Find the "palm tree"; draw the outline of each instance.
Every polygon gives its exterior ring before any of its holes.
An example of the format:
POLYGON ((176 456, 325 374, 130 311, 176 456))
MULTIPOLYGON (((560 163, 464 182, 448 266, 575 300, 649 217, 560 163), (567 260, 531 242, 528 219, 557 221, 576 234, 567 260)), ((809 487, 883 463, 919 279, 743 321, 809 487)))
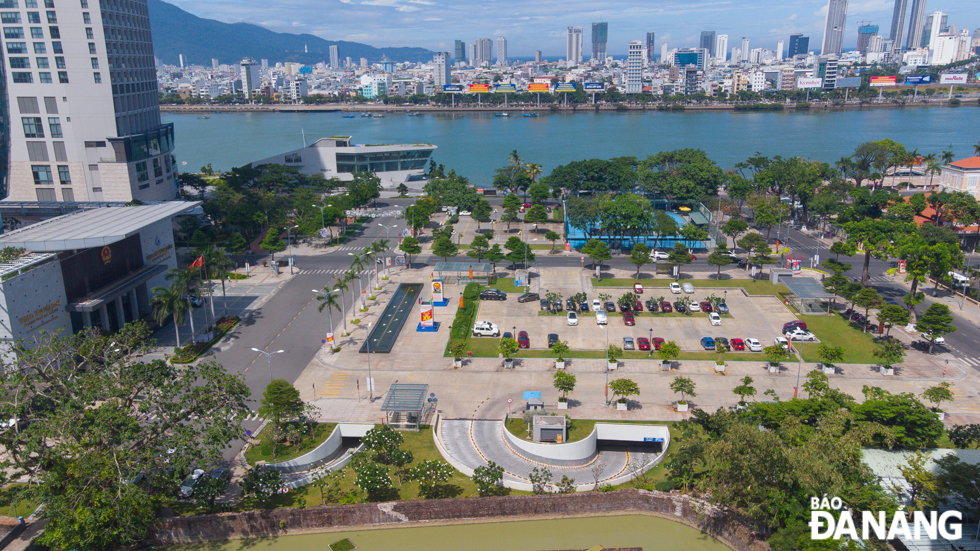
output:
MULTIPOLYGON (((362 283, 362 273, 366 264, 367 251, 361 255, 352 254, 352 264, 349 272, 352 279, 357 279, 358 289, 360 292, 362 283)), ((364 305, 362 302, 362 308, 364 305)))
POLYGON ((515 169, 520 169, 522 165, 522 162, 517 151, 513 150, 509 157, 509 161, 515 169))
POLYGON ((151 298, 152 314, 155 320, 161 327, 168 317, 172 314, 175 331, 177 349, 181 348, 179 336, 179 325, 183 324, 189 308, 184 296, 184 288, 177 282, 173 282, 170 287, 156 286, 152 290, 154 296, 151 298))
POLYGON ((334 285, 334 290, 339 292, 341 300, 342 316, 344 320, 344 333, 348 334, 346 318, 346 306, 343 293, 350 289, 348 281, 345 277, 339 277, 334 285))
POLYGON ((327 307, 328 319, 328 332, 332 333, 334 326, 332 320, 332 309, 338 309, 342 306, 338 302, 336 296, 330 292, 329 286, 324 286, 323 292, 318 294, 317 298, 321 303, 318 307, 318 311, 321 312, 327 307))
POLYGON ((974 146, 975 155, 980 156, 980 141, 977 141, 979 142, 975 145, 974 146))
POLYGON ((939 163, 934 161, 929 163, 927 170, 929 172, 930 176, 929 186, 931 187, 933 183, 934 176, 942 172, 942 165, 939 163))
MULTIPOLYGON (((222 289, 224 316, 227 316, 227 302, 225 284, 225 280, 228 276, 228 272, 234 265, 231 259, 226 256, 223 248, 217 247, 213 244, 210 244, 194 254, 200 254, 204 259, 204 271, 209 284, 209 291, 211 286, 211 280, 218 279, 221 283, 222 289)), ((209 292, 211 304, 211 311, 212 317, 215 317, 213 303, 213 293, 209 292)))
POLYGON ((382 262, 382 269, 386 268, 387 252, 390 248, 390 244, 388 240, 382 239, 373 242, 371 246, 373 250, 376 255, 382 255, 384 262, 382 262))
POLYGON ((535 163, 526 163, 525 168, 526 172, 531 179, 532 185, 536 180, 536 179, 541 173, 542 169, 542 165, 535 163))
POLYGON ((193 315, 193 306, 190 301, 191 293, 195 292, 198 279, 198 274, 196 269, 187 269, 171 268, 166 275, 166 279, 173 280, 172 288, 179 288, 190 313, 187 317, 189 318, 192 333, 191 338, 192 342, 195 342, 195 331, 193 315))
POLYGON ((950 145, 950 150, 944 150, 941 155, 942 160, 944 165, 948 165, 952 163, 955 158, 954 154, 952 150, 952 145, 950 145))

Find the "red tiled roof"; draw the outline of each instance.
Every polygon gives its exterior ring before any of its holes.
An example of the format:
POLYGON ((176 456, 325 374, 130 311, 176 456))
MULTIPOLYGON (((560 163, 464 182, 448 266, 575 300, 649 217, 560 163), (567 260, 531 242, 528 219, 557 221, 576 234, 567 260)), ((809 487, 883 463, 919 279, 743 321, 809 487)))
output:
POLYGON ((951 165, 959 168, 970 169, 980 169, 980 156, 976 156, 952 162, 951 165))
MULTIPOLYGON (((924 224, 934 224, 934 221, 936 213, 935 209, 927 203, 927 205, 920 215, 916 215, 914 220, 918 227, 924 224)), ((977 225, 969 226, 967 227, 954 225, 949 227, 955 232, 975 232, 979 229, 977 225)), ((932 195, 931 191, 923 194, 924 198, 928 199, 932 195)), ((912 196, 906 196, 902 198, 905 202, 909 202, 912 196)))

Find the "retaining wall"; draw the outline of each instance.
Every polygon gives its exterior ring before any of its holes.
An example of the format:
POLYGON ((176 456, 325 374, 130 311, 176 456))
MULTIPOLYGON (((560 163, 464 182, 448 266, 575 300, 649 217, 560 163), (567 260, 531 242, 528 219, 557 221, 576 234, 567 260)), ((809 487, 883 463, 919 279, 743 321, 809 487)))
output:
POLYGON ((563 444, 533 442, 522 439, 512 434, 506 427, 507 417, 505 417, 501 428, 502 436, 511 447, 521 451, 524 456, 531 460, 564 466, 578 466, 586 464, 596 455, 597 445, 597 433, 595 429, 583 440, 563 444))
POLYGON ((330 461, 336 457, 342 448, 342 438, 347 437, 362 437, 375 426, 371 424, 348 424, 342 423, 337 425, 328 438, 313 450, 295 459, 279 463, 267 464, 266 468, 273 469, 285 474, 308 471, 330 461))
POLYGON ((622 490, 615 492, 595 492, 574 494, 425 500, 323 506, 297 509, 280 509, 172 518, 159 521, 147 543, 154 545, 167 545, 262 537, 272 537, 292 534, 385 527, 408 526, 418 523, 441 522, 486 522, 548 517, 589 516, 600 514, 648 514, 687 524, 722 541, 737 551, 769 551, 768 544, 755 539, 753 532, 735 517, 709 504, 684 495, 640 490, 622 490))

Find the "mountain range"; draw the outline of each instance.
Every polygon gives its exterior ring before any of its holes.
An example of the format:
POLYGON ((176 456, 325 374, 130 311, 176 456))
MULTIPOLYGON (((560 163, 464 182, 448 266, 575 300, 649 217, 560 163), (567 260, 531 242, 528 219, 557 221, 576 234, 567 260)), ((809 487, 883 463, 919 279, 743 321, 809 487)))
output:
POLYGON ((341 60, 350 56, 357 64, 362 57, 371 62, 380 61, 383 55, 396 62, 407 61, 415 62, 431 60, 434 53, 426 49, 409 47, 380 49, 355 42, 329 41, 310 34, 298 34, 278 33, 254 24, 242 23, 231 24, 198 17, 162 0, 147 0, 155 55, 164 63, 178 65, 180 53, 184 55, 185 64, 198 64, 210 66, 213 58, 222 63, 236 64, 247 56, 256 60, 267 59, 271 62, 293 62, 312 64, 323 61, 329 62, 329 47, 337 44, 341 60))

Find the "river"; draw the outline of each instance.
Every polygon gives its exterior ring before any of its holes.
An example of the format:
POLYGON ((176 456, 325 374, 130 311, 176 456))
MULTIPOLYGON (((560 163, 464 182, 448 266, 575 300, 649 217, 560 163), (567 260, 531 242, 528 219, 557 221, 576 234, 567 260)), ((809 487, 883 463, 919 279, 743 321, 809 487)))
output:
POLYGON ((163 113, 163 121, 175 123, 176 155, 182 170, 195 172, 210 163, 215 170, 224 170, 303 146, 303 132, 308 143, 325 136, 352 135, 356 144, 405 143, 431 143, 438 146, 434 159, 482 186, 492 182, 494 168, 505 165, 511 150, 517 150, 524 161, 540 163, 546 176, 554 167, 575 160, 629 156, 642 158, 660 151, 684 148, 701 148, 725 170, 759 151, 765 155, 798 156, 831 163, 852 153, 856 145, 868 141, 890 138, 924 154, 951 148, 958 158, 974 155, 980 111, 976 107, 921 108, 804 112, 617 112, 553 114, 539 109, 540 116, 532 119, 513 112, 510 117, 496 117, 491 113, 426 113, 414 117, 392 112, 381 118, 343 118, 340 113, 318 112, 290 113, 211 113, 206 120, 193 115, 163 113))

